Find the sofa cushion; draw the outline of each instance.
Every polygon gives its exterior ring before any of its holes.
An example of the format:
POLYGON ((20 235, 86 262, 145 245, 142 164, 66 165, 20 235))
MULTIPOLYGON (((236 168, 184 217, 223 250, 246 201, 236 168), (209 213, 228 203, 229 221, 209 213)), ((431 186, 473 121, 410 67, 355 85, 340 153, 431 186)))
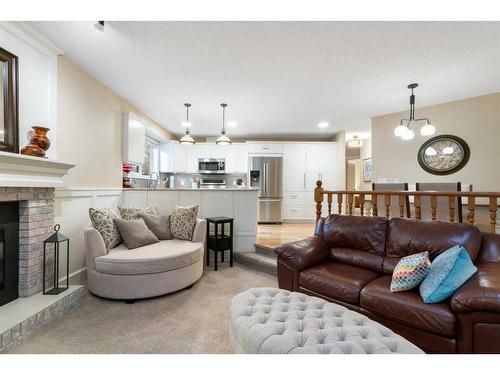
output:
POLYGON ((431 263, 429 259, 428 252, 414 254, 403 258, 398 263, 393 274, 390 289, 391 292, 400 292, 410 290, 416 287, 425 279, 430 270, 431 263))
POLYGON ((346 248, 350 248, 369 252, 384 256, 385 254, 385 249, 387 222, 386 218, 376 217, 365 217, 353 216, 331 215, 324 220, 323 227, 323 235, 325 240, 329 247, 346 248))
MULTIPOLYGON (((472 260, 475 260, 481 244, 481 233, 477 227, 468 224, 464 224, 408 219, 394 218, 389 221, 386 249, 386 256, 390 258, 398 258, 425 251, 429 251, 429 257, 431 261, 443 252, 455 245, 463 246, 467 249, 472 260)), ((391 261, 384 262, 384 271, 391 274, 395 265, 399 259, 391 261)))
POLYGON ((154 234, 146 225, 143 219, 132 220, 114 219, 114 222, 118 229, 123 239, 124 243, 128 249, 133 249, 141 247, 158 242, 160 241, 154 234))
POLYGON ((176 206, 170 218, 170 228, 173 239, 186 240, 190 241, 193 235, 197 217, 198 211, 198 204, 193 206, 187 207, 176 206))
POLYGON ((371 282, 362 289, 360 299, 360 303, 361 307, 383 318, 443 336, 454 337, 455 333, 456 317, 447 303, 439 303, 430 305, 423 302, 418 291, 409 291, 397 293, 391 293, 389 289, 391 282, 391 276, 383 276, 371 282))
POLYGON ((384 257, 367 251, 360 250, 349 248, 340 248, 334 247, 330 249, 330 256, 333 261, 340 263, 347 264, 363 268, 378 272, 383 272, 383 265, 384 257))
POLYGON ((142 207, 132 207, 120 206, 118 207, 120 214, 121 218, 125 220, 135 220, 139 218, 139 214, 143 214, 160 215, 158 207, 154 206, 142 207))
POLYGON ((101 208, 97 209, 93 208, 89 208, 89 216, 91 220, 93 226, 99 233, 103 239, 107 251, 113 248, 122 243, 122 239, 118 230, 114 222, 114 219, 118 219, 119 217, 114 211, 108 208, 101 208))
POLYGON ((378 273, 370 270, 354 266, 330 262, 309 268, 301 272, 299 276, 299 285, 304 288, 324 295, 334 299, 352 304, 358 305, 360 292, 363 287, 371 281, 379 277, 378 273))
POLYGON ((443 301, 449 297, 473 275, 477 270, 470 258, 466 250, 462 247, 457 245, 449 249, 434 259, 429 273, 420 286, 420 293, 425 303, 435 303, 443 301))
POLYGON ((143 219, 147 226, 155 235, 158 239, 163 240, 168 240, 172 239, 170 228, 170 215, 155 215, 140 213, 139 216, 142 220, 143 219))
POLYGON ((107 255, 99 257, 95 259, 95 267, 98 272, 109 274, 147 274, 163 272, 187 266, 192 264, 202 259, 203 255, 203 244, 177 240, 166 240, 135 249, 129 250, 123 244, 109 251, 107 255))

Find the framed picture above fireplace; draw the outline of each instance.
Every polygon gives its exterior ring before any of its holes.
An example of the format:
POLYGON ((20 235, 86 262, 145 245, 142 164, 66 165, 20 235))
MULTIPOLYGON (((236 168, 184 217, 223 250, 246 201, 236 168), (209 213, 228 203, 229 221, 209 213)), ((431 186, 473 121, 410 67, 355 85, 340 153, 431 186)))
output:
POLYGON ((18 132, 18 59, 15 55, 0 47, 0 151, 4 151, 18 153, 19 149, 18 132))

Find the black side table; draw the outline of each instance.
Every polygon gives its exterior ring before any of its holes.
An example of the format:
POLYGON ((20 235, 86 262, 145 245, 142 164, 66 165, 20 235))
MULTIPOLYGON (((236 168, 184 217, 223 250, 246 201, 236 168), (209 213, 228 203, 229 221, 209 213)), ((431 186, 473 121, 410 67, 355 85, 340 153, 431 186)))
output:
POLYGON ((214 217, 212 218, 206 218, 207 224, 207 246, 206 263, 208 267, 210 264, 210 250, 214 251, 214 270, 217 271, 218 252, 221 252, 221 262, 224 262, 224 251, 230 250, 230 267, 233 267, 233 218, 223 217, 214 217), (214 234, 210 235, 210 224, 214 224, 214 234), (229 224, 229 236, 225 232, 225 224, 229 224))

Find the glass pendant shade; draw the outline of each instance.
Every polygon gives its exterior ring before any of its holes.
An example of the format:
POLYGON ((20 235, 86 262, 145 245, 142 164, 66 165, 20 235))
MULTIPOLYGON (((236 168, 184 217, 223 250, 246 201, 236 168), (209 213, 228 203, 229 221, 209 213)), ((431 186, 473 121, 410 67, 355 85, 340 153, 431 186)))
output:
POLYGON ((401 137, 404 140, 409 140, 413 139, 415 135, 414 131, 408 128, 407 129, 403 134, 401 137))
POLYGON ((225 133, 226 133, 225 126, 225 110, 227 106, 227 104, 226 103, 222 103, 221 106, 223 110, 222 125, 221 136, 217 139, 216 144, 221 145, 228 145, 232 143, 230 139, 225 133))
POLYGON ((185 130, 185 134, 179 141, 180 144, 195 144, 195 142, 193 138, 190 134, 190 132, 189 128, 191 127, 191 123, 189 121, 189 109, 192 105, 189 103, 184 103, 184 105, 186 109, 186 121, 182 122, 182 126, 186 128, 185 130))
POLYGON ((406 130, 407 129, 406 126, 402 125, 400 125, 395 128, 394 133, 395 136, 402 137, 402 136, 406 130))
POLYGON ((435 132, 435 127, 429 123, 425 125, 420 129, 420 134, 423 136, 429 136, 434 134, 435 132))
POLYGON ((227 145, 231 144, 231 141, 229 137, 228 137, 224 134, 223 134, 217 139, 216 144, 223 145, 227 145))
POLYGON ((191 135, 189 134, 185 134, 179 141, 180 144, 195 144, 195 142, 191 135))

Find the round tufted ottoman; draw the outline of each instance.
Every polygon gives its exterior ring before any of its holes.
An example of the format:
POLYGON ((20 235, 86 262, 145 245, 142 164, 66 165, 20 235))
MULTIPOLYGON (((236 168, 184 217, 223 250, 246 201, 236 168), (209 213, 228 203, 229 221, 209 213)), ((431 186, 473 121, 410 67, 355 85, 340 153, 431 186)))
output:
POLYGON ((253 288, 234 296, 230 306, 230 338, 233 349, 236 353, 320 353, 357 354, 408 353, 423 354, 422 350, 384 326, 371 320, 363 315, 336 304, 300 293, 273 288, 253 288))

